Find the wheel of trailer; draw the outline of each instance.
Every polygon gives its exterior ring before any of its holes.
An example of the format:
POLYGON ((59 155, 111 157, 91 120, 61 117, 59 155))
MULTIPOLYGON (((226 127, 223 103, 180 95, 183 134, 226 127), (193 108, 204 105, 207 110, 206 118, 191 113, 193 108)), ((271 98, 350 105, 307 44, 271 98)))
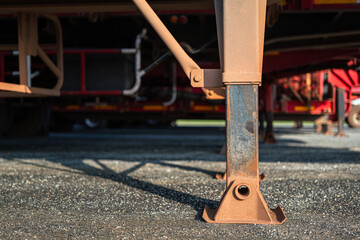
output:
POLYGON ((360 106, 355 106, 354 108, 353 106, 347 118, 347 121, 350 127, 355 128, 360 128, 360 106))
POLYGON ((13 118, 10 126, 6 132, 5 135, 9 137, 20 137, 31 136, 36 134, 40 132, 40 130, 44 129, 49 122, 49 111, 50 111, 48 107, 13 107, 13 118))
POLYGON ((2 136, 9 128, 11 124, 13 118, 13 114, 12 107, 7 105, 1 105, 0 108, 0 136, 2 136))
POLYGON ((103 125, 104 127, 105 121, 100 119, 87 118, 84 120, 84 124, 86 128, 91 129, 98 129, 102 127, 103 125))

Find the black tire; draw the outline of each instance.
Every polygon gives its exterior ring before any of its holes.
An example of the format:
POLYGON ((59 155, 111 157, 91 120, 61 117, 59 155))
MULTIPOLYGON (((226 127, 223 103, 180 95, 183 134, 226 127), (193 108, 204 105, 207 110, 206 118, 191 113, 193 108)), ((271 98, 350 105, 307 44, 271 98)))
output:
POLYGON ((347 118, 347 121, 350 127, 355 128, 360 128, 360 106, 353 106, 347 118))
POLYGON ((23 137, 36 135, 44 126, 47 121, 49 111, 47 107, 13 107, 13 120, 10 126, 6 132, 4 136, 13 137, 23 137))

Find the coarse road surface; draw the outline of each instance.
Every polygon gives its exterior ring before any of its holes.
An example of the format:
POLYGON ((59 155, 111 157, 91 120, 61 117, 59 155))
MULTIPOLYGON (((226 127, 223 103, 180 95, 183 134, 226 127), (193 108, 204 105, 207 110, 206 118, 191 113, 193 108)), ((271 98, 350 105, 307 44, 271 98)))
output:
POLYGON ((298 130, 283 126, 276 129, 277 144, 269 145, 260 144, 260 172, 265 172, 266 180, 260 183, 261 191, 270 209, 281 205, 288 219, 283 225, 267 225, 207 224, 201 217, 205 203, 215 207, 223 194, 225 182, 214 179, 216 173, 225 171, 225 156, 218 154, 225 139, 223 128, 185 128, 78 131, 71 133, 53 133, 48 137, 35 137, 19 139, 0 139, 0 239, 360 239, 360 130, 345 128, 348 138, 340 138, 314 133, 314 128, 308 127, 298 130))

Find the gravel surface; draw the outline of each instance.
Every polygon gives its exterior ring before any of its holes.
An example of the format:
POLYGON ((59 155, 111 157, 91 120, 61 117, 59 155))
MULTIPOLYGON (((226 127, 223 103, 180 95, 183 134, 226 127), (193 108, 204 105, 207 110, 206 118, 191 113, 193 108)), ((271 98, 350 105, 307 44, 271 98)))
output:
POLYGON ((0 139, 0 239, 275 239, 360 239, 360 130, 346 129, 349 138, 338 138, 314 133, 312 128, 294 130, 289 127, 280 127, 275 130, 278 143, 273 145, 260 144, 260 172, 265 172, 266 180, 261 183, 261 191, 270 208, 281 205, 288 219, 283 225, 260 225, 208 224, 201 219, 204 204, 216 206, 225 188, 225 182, 214 179, 214 175, 225 170, 225 156, 217 154, 225 140, 223 128, 196 128, 152 129, 81 131, 73 133, 52 134, 47 138, 0 139))

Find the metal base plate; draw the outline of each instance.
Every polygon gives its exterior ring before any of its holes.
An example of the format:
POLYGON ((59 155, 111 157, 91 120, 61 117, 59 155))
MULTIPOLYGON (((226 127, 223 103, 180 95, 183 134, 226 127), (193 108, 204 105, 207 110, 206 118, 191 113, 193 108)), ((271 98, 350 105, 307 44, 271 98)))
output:
POLYGON ((279 205, 276 209, 272 210, 268 210, 271 217, 271 221, 251 220, 236 219, 228 220, 216 221, 214 218, 218 209, 213 209, 206 205, 204 209, 203 216, 202 216, 205 221, 209 223, 232 223, 253 224, 269 224, 278 225, 283 223, 286 219, 286 217, 281 207, 279 205))
POLYGON ((203 218, 206 222, 213 223, 237 223, 260 224, 281 224, 286 220, 286 216, 280 206, 273 210, 269 210, 259 190, 259 185, 255 182, 259 180, 252 180, 244 178, 232 181, 228 186, 219 204, 217 209, 212 209, 206 205, 203 214, 203 218))

